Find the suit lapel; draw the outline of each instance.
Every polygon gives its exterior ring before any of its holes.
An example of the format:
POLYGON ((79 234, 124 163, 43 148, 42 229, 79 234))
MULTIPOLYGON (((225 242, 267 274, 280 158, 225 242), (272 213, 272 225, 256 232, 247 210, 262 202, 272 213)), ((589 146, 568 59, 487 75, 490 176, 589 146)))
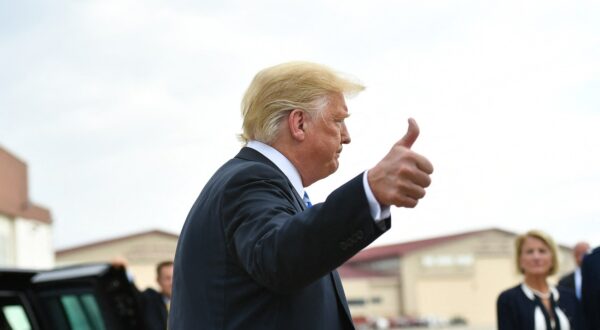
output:
POLYGON ((292 191, 295 198, 296 203, 295 207, 296 206, 300 212, 305 210, 306 209, 306 205, 305 205, 303 200, 298 194, 296 190, 288 180, 288 183, 292 191))

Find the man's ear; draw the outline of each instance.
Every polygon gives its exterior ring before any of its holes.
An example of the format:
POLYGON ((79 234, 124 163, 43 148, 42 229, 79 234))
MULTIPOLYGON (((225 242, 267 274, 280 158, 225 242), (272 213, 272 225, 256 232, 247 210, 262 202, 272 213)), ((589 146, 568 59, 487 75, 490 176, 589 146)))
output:
POLYGON ((288 125, 290 130, 290 134, 294 140, 299 141, 303 141, 305 138, 305 131, 307 115, 303 110, 299 109, 295 109, 290 112, 288 119, 288 125))

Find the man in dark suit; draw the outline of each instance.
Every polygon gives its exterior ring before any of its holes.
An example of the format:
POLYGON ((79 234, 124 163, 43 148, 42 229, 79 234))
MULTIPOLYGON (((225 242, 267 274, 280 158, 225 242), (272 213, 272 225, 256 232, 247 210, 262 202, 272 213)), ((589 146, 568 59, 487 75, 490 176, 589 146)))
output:
POLYGON ((156 281, 159 286, 160 292, 150 288, 141 293, 142 306, 147 330, 166 330, 167 328, 168 312, 172 293, 173 261, 165 261, 158 264, 156 268, 156 272, 157 276, 156 281))
POLYGON ((244 147, 236 156, 221 167, 206 184, 189 213, 180 236, 175 258, 173 297, 169 319, 169 329, 296 329, 354 329, 339 276, 335 269, 390 228, 390 206, 415 207, 429 185, 433 167, 427 159, 410 149, 420 133, 415 121, 410 119, 407 133, 376 166, 360 174, 331 193, 324 203, 312 205, 303 189, 337 171, 342 146, 351 142, 345 123, 348 112, 343 95, 359 93, 364 87, 321 65, 303 62, 292 62, 268 68, 258 73, 248 88, 242 102, 244 147))
POLYGON ((569 289, 574 292, 578 299, 581 299, 581 271, 580 269, 583 258, 590 250, 590 245, 586 242, 580 242, 575 245, 573 250, 574 258, 576 263, 576 267, 574 271, 562 277, 559 281, 558 285, 565 288, 569 289))
POLYGON ((592 252, 592 253, 584 257, 581 269, 582 275, 582 302, 585 316, 589 330, 596 330, 600 329, 600 247, 596 247, 592 252))

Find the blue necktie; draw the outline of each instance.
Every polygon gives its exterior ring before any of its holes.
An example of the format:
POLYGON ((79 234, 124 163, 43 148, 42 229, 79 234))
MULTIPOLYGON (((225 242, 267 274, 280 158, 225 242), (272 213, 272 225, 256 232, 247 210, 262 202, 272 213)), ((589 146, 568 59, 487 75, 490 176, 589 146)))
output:
POLYGON ((303 200, 307 208, 311 208, 312 206, 312 204, 307 193, 305 191, 304 193, 303 200))

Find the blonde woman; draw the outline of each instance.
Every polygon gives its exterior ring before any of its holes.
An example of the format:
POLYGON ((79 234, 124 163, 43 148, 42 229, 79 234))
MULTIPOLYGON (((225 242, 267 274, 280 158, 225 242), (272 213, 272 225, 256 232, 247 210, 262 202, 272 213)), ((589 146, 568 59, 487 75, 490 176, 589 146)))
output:
POLYGON ((557 257, 557 248, 551 237, 542 231, 532 230, 518 237, 516 241, 516 263, 518 270, 525 276, 522 283, 501 293, 497 301, 498 330, 576 330, 583 329, 583 322, 579 303, 574 293, 562 289, 558 289, 547 281, 548 276, 555 274, 558 266, 557 257))

